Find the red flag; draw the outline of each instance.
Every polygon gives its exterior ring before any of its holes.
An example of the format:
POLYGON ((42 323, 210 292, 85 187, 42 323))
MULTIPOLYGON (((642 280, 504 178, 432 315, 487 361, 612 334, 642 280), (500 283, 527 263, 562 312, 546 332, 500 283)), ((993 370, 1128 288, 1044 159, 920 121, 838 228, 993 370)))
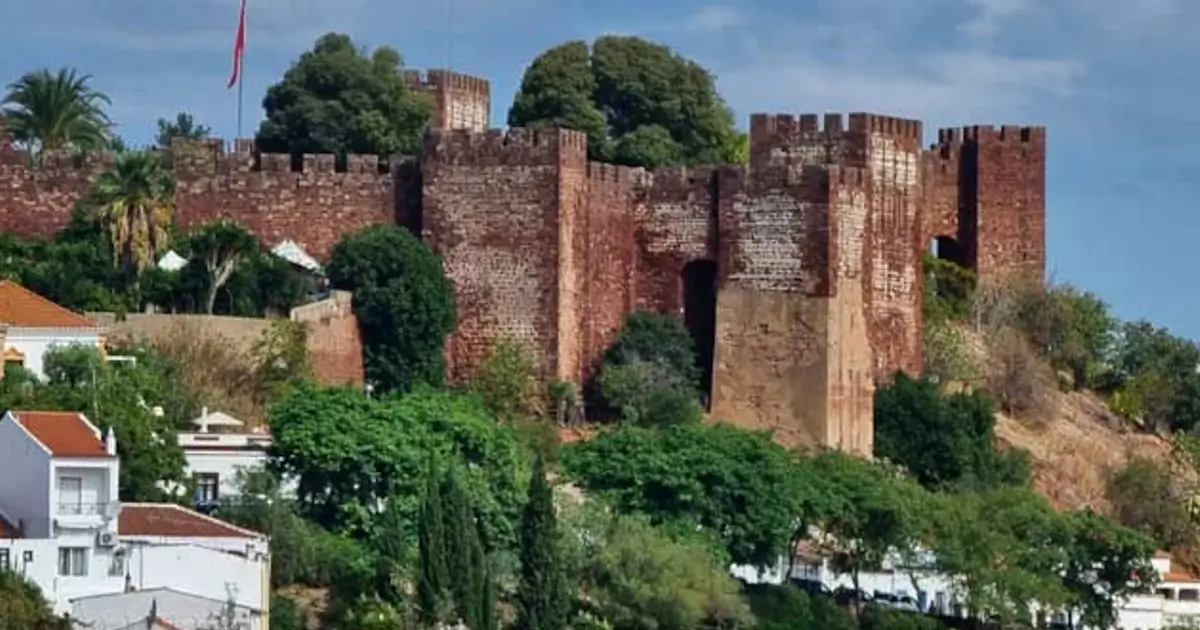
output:
POLYGON ((239 19, 233 53, 233 70, 226 89, 236 86, 241 79, 242 63, 246 41, 246 0, 242 0, 240 10, 239 19))

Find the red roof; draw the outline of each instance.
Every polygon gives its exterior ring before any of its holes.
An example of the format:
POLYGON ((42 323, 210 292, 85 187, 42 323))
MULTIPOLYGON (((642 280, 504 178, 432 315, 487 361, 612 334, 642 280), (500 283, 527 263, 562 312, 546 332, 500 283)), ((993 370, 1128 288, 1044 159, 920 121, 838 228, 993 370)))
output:
POLYGON ((226 537, 255 538, 263 536, 256 532, 236 526, 178 505, 162 503, 126 503, 122 505, 118 521, 118 534, 125 536, 151 536, 174 537, 214 538, 226 537))
POLYGON ((22 537, 18 528, 14 525, 10 523, 0 515, 0 539, 13 539, 22 537))
POLYGON ((75 412, 47 411, 20 411, 14 410, 9 412, 21 426, 56 457, 109 457, 104 440, 97 429, 81 413, 75 412))
POLYGON ((1 280, 0 285, 0 322, 13 326, 39 328, 97 328, 96 324, 83 316, 67 309, 10 280, 1 280))

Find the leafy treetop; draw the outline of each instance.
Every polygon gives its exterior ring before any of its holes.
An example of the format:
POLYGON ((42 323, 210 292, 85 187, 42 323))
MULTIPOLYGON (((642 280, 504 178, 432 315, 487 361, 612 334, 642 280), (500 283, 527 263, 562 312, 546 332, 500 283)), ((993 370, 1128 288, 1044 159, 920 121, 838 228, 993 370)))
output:
POLYGON ((256 142, 260 150, 281 153, 357 153, 387 155, 416 152, 432 113, 432 105, 427 96, 410 89, 403 77, 401 56, 393 48, 379 47, 368 55, 357 48, 348 35, 329 33, 318 39, 312 50, 302 54, 279 82, 269 88, 263 101, 266 117, 259 129, 256 142))
POLYGON ((701 66, 671 51, 668 47, 636 37, 602 36, 590 46, 581 40, 565 43, 543 52, 527 69, 508 117, 509 126, 534 127, 558 126, 587 132, 591 158, 634 166, 735 162, 742 157, 744 141, 735 130, 732 113, 716 90, 713 76, 701 66))

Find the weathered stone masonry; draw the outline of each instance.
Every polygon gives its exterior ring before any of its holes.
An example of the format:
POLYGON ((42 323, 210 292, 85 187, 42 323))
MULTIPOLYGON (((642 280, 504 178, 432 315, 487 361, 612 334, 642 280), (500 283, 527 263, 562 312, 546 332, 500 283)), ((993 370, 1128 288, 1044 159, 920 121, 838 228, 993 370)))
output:
MULTIPOLYGON (((1043 128, 977 126, 940 131, 937 143, 923 150, 921 122, 871 114, 752 116, 750 165, 640 170, 587 161, 586 136, 569 130, 441 130, 428 133, 419 158, 351 156, 341 165, 331 156, 305 156, 297 170, 287 156, 256 154, 248 141, 238 141, 228 153, 219 141, 176 144, 178 221, 189 226, 227 215, 251 227, 269 245, 289 237, 322 257, 343 234, 372 223, 399 222, 418 232, 442 259, 456 287, 461 323, 446 348, 452 378, 467 377, 502 336, 517 340, 529 347, 546 377, 581 381, 633 308, 649 308, 684 318, 700 339, 711 339, 711 413, 745 426, 771 429, 788 444, 814 443, 867 453, 872 448, 872 400, 875 384, 899 369, 918 372, 921 364, 920 256, 937 239, 941 253, 994 278, 1014 272, 1044 274, 1045 132, 1043 128)), ((49 234, 64 224, 97 164, 52 163, 35 169, 0 139, 0 228, 24 234, 49 234)), ((473 95, 480 86, 459 81, 457 89, 473 95)))

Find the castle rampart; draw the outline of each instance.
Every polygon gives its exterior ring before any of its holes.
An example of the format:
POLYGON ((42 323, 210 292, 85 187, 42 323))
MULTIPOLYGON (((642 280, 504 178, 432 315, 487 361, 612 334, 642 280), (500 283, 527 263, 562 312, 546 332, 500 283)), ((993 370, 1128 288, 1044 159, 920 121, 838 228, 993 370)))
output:
MULTIPOLYGON (((785 443, 819 443, 865 453, 871 451, 873 388, 897 369, 918 372, 921 367, 921 257, 935 239, 941 255, 977 269, 986 279, 1016 272, 1044 273, 1045 129, 977 126, 940 130, 936 144, 922 148, 922 122, 877 114, 753 115, 749 165, 638 169, 588 161, 586 134, 565 130, 432 130, 416 157, 257 154, 247 139, 227 149, 219 140, 175 143, 177 221, 185 227, 227 216, 246 224, 270 246, 287 237, 321 258, 346 233, 372 223, 400 222, 419 234, 438 253, 456 287, 460 324, 445 348, 452 379, 468 378, 502 337, 528 346, 546 378, 585 380, 629 312, 641 306, 681 317, 696 337, 714 415, 749 427, 772 428, 785 443)), ((35 168, 0 139, 0 229, 46 235, 65 224, 98 164, 49 163, 35 168)), ((481 95, 483 84, 434 72, 411 81, 481 95)))

